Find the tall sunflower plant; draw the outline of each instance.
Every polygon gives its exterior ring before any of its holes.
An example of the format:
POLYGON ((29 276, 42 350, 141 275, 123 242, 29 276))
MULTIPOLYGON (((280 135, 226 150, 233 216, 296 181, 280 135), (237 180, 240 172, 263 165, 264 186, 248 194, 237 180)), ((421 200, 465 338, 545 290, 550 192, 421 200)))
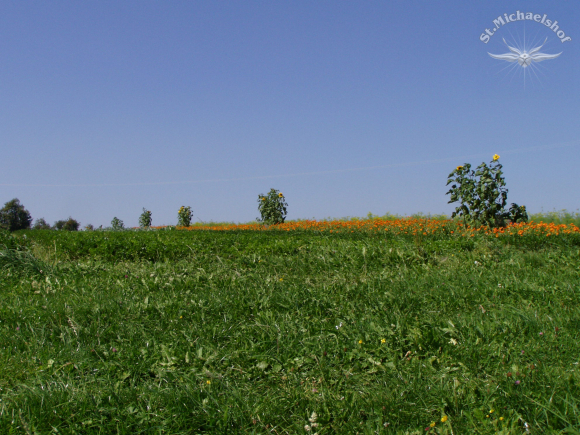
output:
POLYGON ((193 216, 193 211, 192 211, 190 206, 184 207, 186 206, 181 206, 178 211, 178 219, 177 226, 186 227, 190 227, 193 216))
POLYGON ((284 196, 282 193, 275 189, 270 189, 267 195, 261 194, 258 197, 258 209, 260 213, 260 217, 256 218, 259 222, 265 225, 274 225, 284 223, 287 215, 287 209, 288 205, 284 196))
POLYGON ((486 226, 491 228, 504 226, 509 222, 528 222, 528 216, 525 206, 519 206, 513 202, 508 210, 506 210, 508 191, 502 169, 502 165, 499 161, 500 156, 495 154, 488 166, 484 161, 474 171, 469 163, 457 167, 448 177, 447 185, 451 184, 451 189, 445 194, 450 195, 449 203, 460 203, 450 217, 460 217, 465 224, 473 227, 480 226, 486 226))

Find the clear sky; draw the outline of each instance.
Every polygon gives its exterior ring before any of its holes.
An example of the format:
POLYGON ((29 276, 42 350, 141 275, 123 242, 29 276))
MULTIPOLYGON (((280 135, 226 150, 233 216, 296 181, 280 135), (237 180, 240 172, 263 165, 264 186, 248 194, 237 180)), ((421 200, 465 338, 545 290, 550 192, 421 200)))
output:
POLYGON ((273 187, 283 192, 289 205, 288 219, 358 216, 377 214, 447 213, 453 210, 445 193, 447 176, 458 164, 489 162, 494 153, 500 154, 509 191, 508 201, 526 205, 531 212, 567 209, 575 212, 580 206, 579 182, 580 152, 580 2, 560 0, 336 1, 60 1, 0 2, 0 204, 17 196, 35 219, 43 217, 50 223, 71 216, 82 223, 107 226, 114 216, 135 227, 143 207, 152 211, 154 225, 176 224, 178 207, 191 205, 195 221, 249 221, 258 217, 257 196, 273 187), (502 40, 528 50, 547 40, 541 53, 562 55, 525 68, 488 56, 510 52, 502 40), (518 11, 546 15, 572 40, 561 42, 556 32, 532 20, 508 23, 498 29, 486 45, 479 36, 494 27, 493 19, 518 11))

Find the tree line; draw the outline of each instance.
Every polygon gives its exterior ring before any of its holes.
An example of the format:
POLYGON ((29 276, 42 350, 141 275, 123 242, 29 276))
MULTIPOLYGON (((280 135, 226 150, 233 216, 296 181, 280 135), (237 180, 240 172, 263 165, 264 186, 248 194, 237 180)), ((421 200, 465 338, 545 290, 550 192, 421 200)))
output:
POLYGON ((53 226, 47 223, 44 218, 39 218, 32 225, 32 218, 30 213, 20 202, 18 198, 14 198, 4 204, 4 207, 0 211, 0 229, 11 231, 15 231, 23 229, 50 229, 74 231, 79 231, 80 223, 71 217, 66 220, 59 220, 55 222, 53 226))

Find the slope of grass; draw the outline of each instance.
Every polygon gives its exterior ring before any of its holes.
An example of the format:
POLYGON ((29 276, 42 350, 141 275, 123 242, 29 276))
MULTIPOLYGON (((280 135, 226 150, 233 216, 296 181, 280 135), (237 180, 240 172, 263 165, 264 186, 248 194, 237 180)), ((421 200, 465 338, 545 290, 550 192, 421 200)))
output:
POLYGON ((580 428, 580 358, 580 247, 571 234, 549 238, 439 235, 429 236, 365 232, 250 232, 166 231, 70 233, 31 231, 20 234, 12 249, 29 249, 0 264, 0 433, 67 433, 84 434, 297 433, 340 434, 410 433, 435 433, 576 433, 580 428))

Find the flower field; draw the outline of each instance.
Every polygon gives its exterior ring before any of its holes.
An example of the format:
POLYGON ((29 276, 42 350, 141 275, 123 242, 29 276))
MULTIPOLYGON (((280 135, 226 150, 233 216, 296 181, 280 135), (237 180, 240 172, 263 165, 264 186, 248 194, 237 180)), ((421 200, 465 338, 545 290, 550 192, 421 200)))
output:
POLYGON ((287 222, 279 225, 213 225, 141 230, 72 232, 40 230, 0 233, 0 433, 126 434, 145 433, 188 434, 472 434, 576 433, 580 428, 580 232, 576 224, 538 223, 517 224, 498 229, 472 228, 445 219, 377 219, 287 222))
MULTIPOLYGON (((178 230, 195 231, 233 231, 237 230, 254 231, 294 231, 301 230, 339 232, 344 231, 386 231, 395 235, 410 235, 420 234, 443 235, 454 234, 471 237, 479 233, 488 235, 492 234, 498 237, 505 235, 511 236, 516 235, 552 236, 561 234, 580 234, 580 228, 574 224, 537 223, 533 222, 510 224, 503 228, 469 227, 451 220, 409 219, 384 220, 380 219, 341 221, 342 220, 326 221, 306 220, 286 223, 270 226, 258 224, 200 225, 188 227, 177 227, 178 230)), ((168 227, 153 227, 160 230, 168 227)))

